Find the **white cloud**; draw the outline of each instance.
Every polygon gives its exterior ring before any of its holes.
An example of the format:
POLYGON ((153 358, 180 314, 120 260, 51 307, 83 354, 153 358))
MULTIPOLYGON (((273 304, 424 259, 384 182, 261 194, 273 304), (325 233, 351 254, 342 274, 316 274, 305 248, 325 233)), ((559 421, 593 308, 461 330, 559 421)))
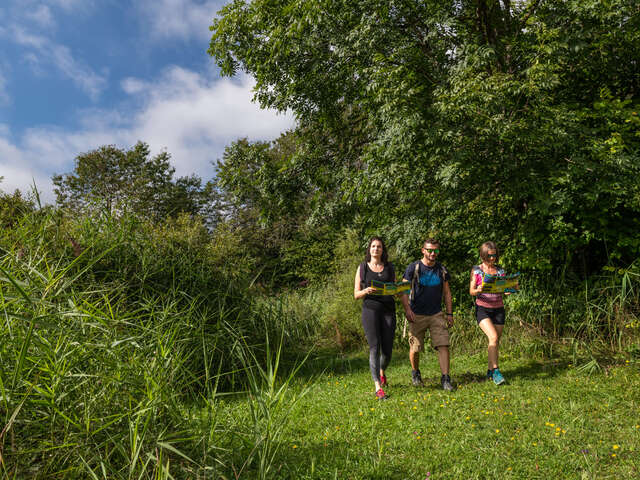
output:
POLYGON ((49 40, 45 36, 31 34, 29 33, 21 27, 17 26, 13 26, 10 38, 17 44, 28 48, 32 48, 38 50, 43 50, 47 45, 49 40))
POLYGON ((26 152, 13 145, 7 140, 8 130, 5 125, 5 128, 0 128, 0 177, 4 177, 0 183, 0 189, 8 193, 12 193, 15 189, 19 189, 25 193, 31 191, 34 181, 39 191, 44 191, 42 200, 47 203, 52 203, 54 200, 53 187, 50 176, 44 171, 36 165, 32 164, 31 152, 26 152))
POLYGON ((177 173, 182 175, 194 172, 204 175, 211 172, 210 162, 220 158, 225 146, 235 139, 246 136, 255 139, 271 140, 293 125, 292 115, 277 115, 272 111, 263 110, 251 102, 253 82, 251 78, 245 76, 235 82, 229 79, 211 79, 178 67, 170 68, 158 83, 148 85, 146 91, 145 108, 136 115, 133 131, 137 138, 146 141, 155 148, 166 148, 173 157, 177 173))
POLYGON ((5 177, 0 187, 6 191, 15 188, 28 190, 33 175, 40 189, 44 189, 43 198, 50 202, 54 200, 50 179, 52 173, 64 173, 73 170, 73 159, 79 154, 106 144, 129 148, 139 140, 147 142, 154 154, 166 149, 171 155, 177 175, 197 174, 207 181, 214 173, 211 162, 221 158, 225 147, 238 138, 247 137, 251 140, 271 140, 295 124, 292 115, 278 115, 271 111, 262 110, 251 101, 254 82, 250 77, 242 77, 236 80, 215 78, 213 73, 203 75, 178 67, 171 67, 156 82, 146 82, 139 79, 126 79, 121 85, 140 106, 132 111, 130 106, 121 110, 95 110, 82 113, 82 126, 75 132, 54 127, 43 126, 29 130, 17 140, 11 141, 8 131, 0 131, 0 175, 5 177))
POLYGON ((10 97, 7 90, 7 81, 5 76, 1 70, 0 73, 0 106, 6 105, 10 103, 10 97))
POLYGON ((122 89, 128 94, 132 95, 140 93, 145 89, 146 85, 144 81, 134 78, 125 78, 121 83, 122 89))
POLYGON ((211 35, 209 28, 217 12, 227 1, 219 0, 135 0, 136 9, 138 10, 141 21, 144 25, 149 27, 153 36, 157 38, 179 38, 185 40, 193 38, 200 39, 208 39, 211 35))
POLYGON ((96 73, 88 66, 74 58, 69 48, 63 45, 58 44, 45 36, 32 34, 18 26, 13 26, 11 35, 4 35, 9 39, 28 50, 23 55, 23 59, 29 63, 37 74, 42 74, 45 70, 45 66, 53 66, 72 81, 75 85, 87 94, 91 99, 96 100, 107 85, 107 81, 105 77, 96 73))
POLYGON ((50 8, 46 5, 38 5, 38 6, 25 12, 25 18, 30 21, 35 23, 41 27, 46 28, 53 28, 56 24, 53 15, 50 8))
POLYGON ((93 3, 92 1, 84 0, 46 0, 46 4, 47 3, 53 6, 61 8, 65 10, 69 10, 76 9, 80 7, 85 6, 85 7, 89 4, 93 3))
POLYGON ((89 67, 75 60, 70 51, 66 46, 58 45, 52 45, 50 49, 51 55, 51 59, 56 67, 95 101, 106 86, 107 82, 106 78, 96 73, 89 67))

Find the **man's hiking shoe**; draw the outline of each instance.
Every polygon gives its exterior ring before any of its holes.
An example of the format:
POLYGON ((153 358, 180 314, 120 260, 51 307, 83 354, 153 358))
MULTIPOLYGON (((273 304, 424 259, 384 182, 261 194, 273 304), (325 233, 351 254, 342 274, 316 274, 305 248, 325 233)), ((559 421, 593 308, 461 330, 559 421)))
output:
POLYGON ((376 393, 376 398, 379 400, 385 400, 388 398, 388 394, 387 396, 381 387, 376 393))
POLYGON ((380 375, 380 383, 381 387, 387 387, 388 385, 387 380, 385 375, 380 375))
POLYGON ((441 383, 442 387, 445 391, 452 391, 453 387, 451 383, 451 379, 449 375, 442 375, 441 379, 441 383))
POLYGON ((492 378, 495 385, 500 385, 506 382, 505 381, 505 380, 497 367, 493 372, 492 378))
POLYGON ((424 384, 422 380, 420 370, 414 370, 416 371, 412 371, 412 385, 416 387, 420 387, 424 386, 424 384))

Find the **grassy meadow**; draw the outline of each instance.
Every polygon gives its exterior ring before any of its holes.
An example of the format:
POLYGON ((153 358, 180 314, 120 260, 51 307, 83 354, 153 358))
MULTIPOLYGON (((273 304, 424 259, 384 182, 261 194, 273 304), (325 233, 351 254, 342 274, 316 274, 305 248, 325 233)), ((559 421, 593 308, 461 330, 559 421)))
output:
MULTIPOLYGON (((328 368, 318 375, 313 367, 291 387, 295 395, 307 391, 292 414, 286 433, 282 433, 280 458, 274 466, 276 478, 435 479, 480 478, 637 478, 640 467, 640 423, 638 415, 640 378, 638 362, 621 361, 596 372, 578 368, 561 356, 553 359, 512 357, 505 353, 502 364, 508 385, 498 387, 484 379, 485 354, 454 355, 451 374, 458 388, 452 393, 441 391, 435 355, 424 355, 422 362, 426 388, 412 388, 406 350, 398 349, 389 371, 390 399, 380 402, 374 398, 365 354, 358 354, 324 361, 328 368)), ((249 406, 245 399, 222 403, 229 425, 241 422, 249 406)), ((234 463, 240 467, 243 458, 237 458, 234 463)))
POLYGON ((389 373, 391 398, 381 403, 374 399, 359 320, 359 304, 352 299, 353 267, 358 259, 338 250, 335 273, 324 286, 270 294, 257 280, 251 258, 224 230, 212 236, 197 222, 184 217, 153 225, 125 216, 119 220, 101 215, 69 219, 55 210, 41 209, 4 228, 0 237, 0 478, 128 479, 245 478, 409 478, 633 478, 638 476, 640 379, 637 267, 607 272, 581 297, 566 294, 561 301, 532 288, 511 300, 501 365, 509 384, 500 388, 484 381, 485 343, 460 292, 456 298, 457 323, 453 333, 452 375, 458 389, 450 394, 439 390, 435 356, 429 352, 421 358, 425 389, 410 388, 407 352, 400 337, 389 373), (583 316, 573 315, 570 326, 558 319, 577 310, 583 316))

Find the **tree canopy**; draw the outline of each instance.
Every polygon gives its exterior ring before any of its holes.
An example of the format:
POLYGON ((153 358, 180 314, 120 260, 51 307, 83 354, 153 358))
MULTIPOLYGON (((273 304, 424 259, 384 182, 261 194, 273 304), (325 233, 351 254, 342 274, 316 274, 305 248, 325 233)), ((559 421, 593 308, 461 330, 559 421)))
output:
POLYGON ((140 142, 126 151, 110 144, 76 156, 74 172, 53 176, 57 204, 75 211, 98 209, 111 213, 129 211, 153 220, 158 220, 184 212, 196 215, 207 211, 207 207, 214 197, 211 185, 202 186, 202 180, 196 175, 174 179, 175 170, 170 163, 170 155, 165 151, 151 158, 149 146, 145 143, 140 142))
POLYGON ((224 7, 213 24, 210 52, 226 76, 242 70, 256 77, 255 97, 262 106, 295 112, 299 145, 277 174, 293 176, 309 194, 307 222, 359 227, 364 232, 381 232, 404 251, 413 250, 425 233, 440 235, 462 257, 485 239, 497 240, 520 268, 549 268, 594 261, 596 267, 610 261, 629 261, 640 255, 640 240, 635 233, 640 227, 640 120, 637 115, 640 91, 640 5, 634 0, 575 0, 555 1, 463 0, 450 2, 407 0, 235 0, 224 7))

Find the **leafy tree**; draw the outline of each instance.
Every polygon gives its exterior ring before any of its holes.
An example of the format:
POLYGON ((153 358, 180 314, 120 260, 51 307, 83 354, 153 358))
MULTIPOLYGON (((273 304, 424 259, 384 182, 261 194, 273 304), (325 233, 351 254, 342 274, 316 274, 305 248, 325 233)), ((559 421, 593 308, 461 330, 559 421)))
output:
POLYGON ((235 0, 223 8, 214 23, 209 53, 214 56, 223 74, 232 75, 241 69, 256 77, 255 95, 261 106, 294 111, 300 123, 296 133, 300 140, 287 168, 299 171, 297 178, 312 197, 309 221, 331 221, 336 229, 352 224, 365 232, 382 232, 405 253, 412 251, 426 232, 442 236, 462 266, 480 242, 491 237, 507 248, 505 259, 520 268, 565 268, 585 273, 613 259, 628 263, 640 254, 640 241, 635 233, 640 226, 640 146, 639 125, 640 66, 636 56, 640 46, 640 8, 634 0, 577 0, 555 1, 463 0, 452 2, 405 0, 257 0, 250 2, 235 0))
POLYGON ((126 150, 110 145, 79 155, 73 172, 62 175, 53 175, 53 181, 58 205, 77 211, 97 209, 113 213, 131 211, 154 220, 159 220, 182 212, 197 214, 205 211, 212 197, 211 187, 203 187, 201 179, 196 176, 174 178, 175 169, 170 165, 170 156, 166 151, 150 158, 150 150, 147 144, 139 141, 133 148, 126 150))
POLYGON ((30 198, 23 196, 20 190, 16 189, 13 194, 8 194, 0 191, 0 227, 3 229, 9 229, 25 215, 35 210, 34 202, 30 198))
POLYGON ((279 285, 296 283, 304 279, 314 279, 326 274, 326 269, 331 261, 331 240, 335 232, 327 226, 312 228, 306 221, 312 207, 313 195, 312 188, 300 171, 301 164, 292 160, 297 150, 297 136, 289 131, 273 142, 249 142, 246 138, 235 141, 225 149, 222 161, 217 163, 217 183, 226 224, 242 239, 242 243, 257 257, 256 264, 263 269, 261 276, 264 282, 279 285))

